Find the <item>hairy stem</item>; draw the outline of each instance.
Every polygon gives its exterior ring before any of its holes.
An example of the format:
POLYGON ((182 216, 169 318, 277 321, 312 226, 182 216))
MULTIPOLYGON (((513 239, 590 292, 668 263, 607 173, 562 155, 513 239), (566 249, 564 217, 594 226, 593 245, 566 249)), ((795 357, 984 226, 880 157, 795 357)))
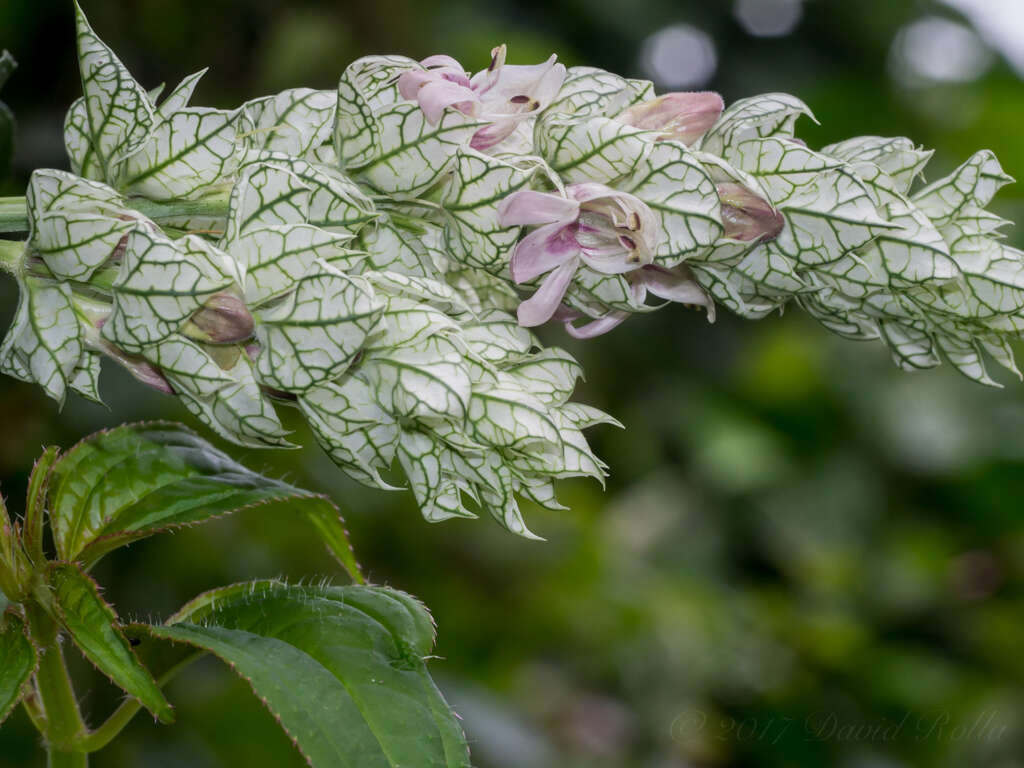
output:
POLYGON ((46 723, 45 733, 48 755, 48 765, 52 767, 82 768, 88 764, 87 754, 74 746, 86 731, 62 652, 57 625, 38 604, 29 602, 26 606, 31 633, 40 650, 40 658, 35 677, 36 686, 46 723))

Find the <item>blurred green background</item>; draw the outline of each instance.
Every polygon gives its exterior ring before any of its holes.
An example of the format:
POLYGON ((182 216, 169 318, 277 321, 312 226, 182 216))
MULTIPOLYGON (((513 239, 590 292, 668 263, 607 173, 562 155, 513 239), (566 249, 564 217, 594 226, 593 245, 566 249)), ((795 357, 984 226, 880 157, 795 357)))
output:
MULTIPOLYGON (((947 369, 910 375, 897 372, 881 345, 836 340, 796 311, 752 324, 725 315, 710 327, 695 313, 669 310, 632 321, 608 336, 580 345, 553 329, 545 337, 579 355, 589 375, 578 397, 618 416, 628 429, 594 429, 592 443, 613 468, 606 492, 593 483, 563 483, 560 493, 571 513, 526 512, 545 544, 516 539, 488 520, 426 524, 407 495, 361 489, 331 465, 296 418, 301 452, 243 453, 248 465, 331 494, 345 511, 357 552, 371 578, 415 593, 431 607, 440 629, 434 673, 462 717, 480 768, 754 766, 962 766, 1024 766, 1024 384, 988 391, 947 369)), ((368 53, 453 54, 472 70, 485 66, 491 46, 508 41, 512 63, 531 63, 556 51, 567 64, 589 64, 656 80, 662 89, 715 88, 729 100, 772 89, 796 93, 811 105, 822 125, 804 121, 800 133, 813 147, 858 134, 906 135, 937 150, 928 178, 938 178, 980 147, 995 149, 1009 174, 1024 177, 1024 5, 1018 0, 494 0, 487 2, 206 0, 85 0, 92 23, 147 88, 210 65, 196 101, 222 107, 297 84, 330 89, 347 62, 368 53)), ((342 577, 306 529, 259 512, 134 545, 106 559, 96 575, 124 616, 165 616, 201 589, 257 576, 342 577)), ((195 666, 170 686, 180 723, 167 729, 140 716, 118 742, 95 756, 95 766, 300 766, 303 762, 244 684, 212 662, 195 666)), ((61 140, 62 113, 79 91, 69 1, 5 0, 0 6, 0 42, 21 64, 2 96, 19 118, 14 172, 0 194, 18 194, 34 166, 66 167, 61 140)), ((73 398, 60 413, 38 388, 0 379, 0 488, 18 510, 31 462, 45 443, 69 444, 93 430, 127 420, 171 418, 193 423, 182 407, 110 368, 103 373, 108 410, 73 398)), ((35 735, 20 712, 0 729, 0 767, 42 765, 35 735)), ((115 705, 119 694, 81 662, 83 696, 95 722, 115 705)), ((1024 222, 1024 189, 1012 186, 997 199, 996 213, 1024 222)), ((17 297, 11 281, 0 283, 0 328, 8 325, 17 297)))

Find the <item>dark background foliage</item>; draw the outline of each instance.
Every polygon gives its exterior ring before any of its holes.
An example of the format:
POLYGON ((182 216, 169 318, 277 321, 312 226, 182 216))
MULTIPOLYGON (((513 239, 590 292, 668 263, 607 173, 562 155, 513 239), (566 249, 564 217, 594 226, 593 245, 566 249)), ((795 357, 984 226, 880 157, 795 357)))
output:
MULTIPOLYGON (((440 630, 434 672, 464 721, 481 768, 561 766, 1024 766, 1024 528, 1024 385, 1008 379, 1005 391, 983 389, 949 370, 902 375, 879 346, 832 338, 796 311, 751 324, 726 315, 709 327, 696 313, 670 310, 634 320, 602 339, 579 345, 553 329, 545 337, 579 355, 589 373, 579 399, 609 410, 628 427, 595 429, 592 440, 613 471, 605 493, 594 483, 563 483, 561 493, 571 513, 527 512, 546 544, 516 539, 488 520, 427 525, 408 495, 368 491, 346 480, 293 418, 301 452, 242 453, 248 465, 330 493, 343 506, 359 557, 372 578, 416 593, 432 608, 440 630)), ((95 27, 147 87, 211 65, 196 101, 221 107, 296 84, 331 89, 345 64, 366 53, 452 54, 473 70, 485 65, 491 46, 507 41, 513 63, 530 63, 557 51, 563 60, 658 79, 662 88, 711 86, 730 100, 771 89, 794 92, 810 103, 822 125, 803 121, 801 134, 813 147, 858 134, 906 135, 938 151, 927 174, 936 179, 981 147, 994 149, 1011 175, 1024 176, 1024 33, 1018 0, 589 0, 428 1, 86 0, 95 27)), ((306 528, 257 511, 245 517, 141 543, 104 560, 97 576, 124 615, 165 616, 200 589, 256 576, 342 578, 306 528)), ((170 686, 180 723, 168 729, 139 716, 122 739, 94 757, 96 766, 278 766, 303 764, 268 714, 228 672, 204 662, 170 686)), ((70 2, 7 0, 0 7, 0 41, 21 63, 2 96, 19 118, 14 173, 0 193, 19 194, 33 166, 66 167, 60 136, 64 109, 79 93, 70 2)), ((61 412, 35 387, 0 379, 0 486, 17 511, 32 461, 44 443, 69 444, 92 430, 128 419, 172 418, 193 423, 182 407, 109 369, 102 379, 109 410, 72 398, 61 412)), ((0 730, 0 767, 41 765, 34 733, 19 713, 0 730)), ((83 696, 96 719, 116 704, 118 694, 82 663, 83 696)), ((997 199, 997 213, 1024 221, 1024 192, 1012 186, 997 199)), ((0 324, 6 327, 17 297, 11 281, 0 283, 0 324)))

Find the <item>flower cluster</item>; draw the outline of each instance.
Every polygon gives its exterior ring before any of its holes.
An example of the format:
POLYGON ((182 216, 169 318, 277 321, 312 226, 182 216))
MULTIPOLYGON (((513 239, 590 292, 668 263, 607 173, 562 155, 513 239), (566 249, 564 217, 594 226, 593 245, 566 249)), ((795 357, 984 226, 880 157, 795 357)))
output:
POLYGON ((248 446, 289 446, 275 406, 298 408, 331 458, 355 479, 391 489, 399 466, 430 521, 486 510, 512 531, 529 536, 516 497, 557 509, 552 480, 605 473, 580 431, 610 417, 569 400, 581 368, 564 350, 542 347, 528 329, 554 319, 576 338, 602 334, 634 314, 673 302, 702 308, 713 321, 716 303, 746 317, 763 317, 793 300, 831 330, 853 338, 882 338, 905 369, 934 366, 943 358, 987 384, 986 355, 1016 372, 1008 342, 1024 325, 1024 258, 995 235, 1004 222, 984 209, 1006 177, 990 152, 980 152, 944 180, 913 189, 930 154, 903 138, 862 137, 814 151, 793 136, 795 124, 809 110, 794 97, 771 93, 725 106, 716 93, 654 94, 651 84, 591 68, 565 68, 554 59, 532 66, 507 65, 504 45, 494 50, 488 68, 471 76, 454 58, 368 57, 352 63, 333 92, 297 88, 224 110, 188 106, 199 72, 161 99, 137 83, 78 11, 78 42, 84 94, 69 110, 64 132, 73 172, 39 170, 26 195, 30 232, 17 274, 22 294, 17 316, 0 352, 0 370, 43 387, 61 402, 69 389, 96 400, 100 359, 113 359, 145 384, 176 396, 200 419, 231 441, 248 446))

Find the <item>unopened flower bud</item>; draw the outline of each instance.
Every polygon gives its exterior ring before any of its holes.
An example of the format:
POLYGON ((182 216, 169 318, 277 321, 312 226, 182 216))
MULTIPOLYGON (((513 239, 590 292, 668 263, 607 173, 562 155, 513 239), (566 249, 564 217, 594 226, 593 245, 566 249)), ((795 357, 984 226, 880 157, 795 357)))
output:
POLYGON ((254 329, 254 320, 242 299, 231 293, 217 293, 205 302, 203 307, 193 314, 190 320, 182 330, 185 334, 196 340, 213 344, 224 344, 240 342, 252 337, 254 329))
POLYGON ((744 241, 762 240, 766 241, 775 239, 785 226, 785 217, 765 199, 739 183, 718 183, 717 188, 721 204, 721 215, 724 226, 724 235, 729 238, 744 241))
POLYGON ((674 140, 689 145, 701 138, 716 123, 724 108, 724 103, 720 95, 714 92, 674 92, 630 107, 615 119, 620 122, 637 128, 659 132, 658 140, 674 140))

